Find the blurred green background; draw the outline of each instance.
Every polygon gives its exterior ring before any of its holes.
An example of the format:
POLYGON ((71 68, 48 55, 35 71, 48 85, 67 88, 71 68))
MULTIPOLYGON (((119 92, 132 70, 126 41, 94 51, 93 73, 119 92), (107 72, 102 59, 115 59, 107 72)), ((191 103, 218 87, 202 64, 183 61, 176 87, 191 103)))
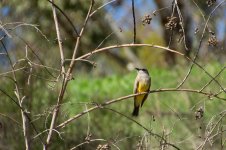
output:
MULTIPOLYGON (((20 94, 25 96, 25 107, 38 131, 41 132, 49 128, 53 109, 56 104, 58 95, 62 84, 61 77, 57 78, 60 74, 60 56, 50 2, 43 0, 32 1, 24 0, 23 2, 16 0, 9 1, 3 0, 0 5, 1 29, 0 35, 13 63, 17 63, 14 69, 20 69, 16 74, 20 94), (32 62, 32 73, 29 81, 29 67, 27 58, 32 62)), ((152 79, 151 90, 166 88, 175 88, 185 77, 191 65, 184 57, 174 55, 163 50, 148 47, 112 49, 106 52, 93 55, 88 59, 96 63, 96 67, 84 62, 76 62, 72 76, 73 80, 69 82, 60 111, 59 117, 57 121, 58 125, 71 117, 97 104, 113 99, 132 94, 134 80, 137 74, 133 67, 142 66, 148 69, 152 79)), ((219 122, 221 112, 225 111, 225 101, 197 93, 181 92, 159 92, 151 93, 140 111, 139 117, 133 118, 149 130, 164 137, 170 143, 174 144, 182 149, 195 149, 204 142, 208 133, 218 121, 217 126, 211 134, 212 138, 205 144, 204 149, 225 149, 225 128, 226 122, 225 117, 219 122), (203 117, 197 120, 196 115, 201 108, 204 112, 203 117)), ((98 109, 82 116, 59 130, 60 136, 55 132, 49 149, 69 149, 81 143, 85 142, 89 134, 91 139, 101 139, 97 141, 87 143, 77 148, 84 150, 96 149, 99 144, 103 145, 108 143, 112 149, 120 149, 124 150, 135 149, 142 145, 141 149, 174 149, 169 146, 163 146, 159 138, 149 134, 139 125, 125 117, 130 117, 133 109, 133 98, 106 106, 125 115, 123 116, 108 109, 98 109)), ((192 59, 196 53, 205 23, 200 10, 207 17, 210 13, 220 2, 216 2, 210 5, 210 1, 202 0, 196 3, 188 1, 177 1, 183 17, 186 43, 180 41, 181 35, 179 23, 179 18, 177 18, 177 27, 172 31, 166 30, 167 19, 172 13, 172 1, 154 0, 149 1, 141 0, 135 2, 136 14, 137 43, 145 43, 158 45, 171 48, 185 54, 192 59), (145 15, 150 15, 152 19, 150 24, 143 25, 142 20, 145 20, 145 15), (172 41, 169 45, 169 36, 173 34, 172 41), (189 48, 185 51, 185 44, 189 48)), ((80 44, 78 56, 85 54, 99 48, 107 46, 133 42, 133 20, 130 0, 116 0, 99 10, 90 18, 80 44)), ((225 67, 226 21, 225 1, 217 9, 209 21, 200 49, 197 62, 211 75, 215 76, 225 67), (217 41, 217 45, 210 44, 217 41)), ((20 109, 4 93, 0 93, 0 149, 9 150, 25 149, 20 109)), ((72 21, 78 31, 80 31, 90 4, 90 0, 73 0, 59 1, 54 1, 72 21)), ((0 88, 13 98, 16 99, 14 83, 12 77, 11 68, 2 44, 0 50, 0 84, 0 88)), ((76 38, 76 34, 68 22, 59 11, 57 11, 61 34, 65 59, 71 59, 76 38)), ((205 72, 195 65, 185 83, 181 88, 199 90, 212 79, 205 72)), ((214 80, 204 91, 215 94, 221 90, 214 80)), ((32 149, 41 149, 42 145, 37 137, 31 141, 32 149)), ((226 75, 224 71, 216 79, 224 88, 226 75)), ((93 11, 110 1, 96 0, 93 11)), ((35 137, 36 133, 30 125, 30 138, 35 137)), ((40 136, 44 141, 47 136, 46 132, 40 136)), ((225 93, 223 92, 219 96, 226 99, 225 93)), ((68 62, 64 64, 68 69, 68 62)), ((174 15, 178 17, 176 11, 174 15)))

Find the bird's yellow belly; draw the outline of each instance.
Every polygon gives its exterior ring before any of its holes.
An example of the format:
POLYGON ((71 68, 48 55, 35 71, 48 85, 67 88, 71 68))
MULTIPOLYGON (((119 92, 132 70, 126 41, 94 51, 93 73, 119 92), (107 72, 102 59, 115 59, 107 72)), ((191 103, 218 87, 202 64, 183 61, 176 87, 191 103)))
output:
MULTIPOLYGON (((140 82, 137 89, 137 93, 147 92, 149 88, 149 85, 143 82, 140 82)), ((136 96, 136 104, 137 106, 140 105, 144 98, 145 94, 140 95, 136 96)))
POLYGON ((146 92, 148 90, 149 86, 150 85, 144 82, 140 82, 138 86, 137 92, 139 93, 144 92, 146 92))

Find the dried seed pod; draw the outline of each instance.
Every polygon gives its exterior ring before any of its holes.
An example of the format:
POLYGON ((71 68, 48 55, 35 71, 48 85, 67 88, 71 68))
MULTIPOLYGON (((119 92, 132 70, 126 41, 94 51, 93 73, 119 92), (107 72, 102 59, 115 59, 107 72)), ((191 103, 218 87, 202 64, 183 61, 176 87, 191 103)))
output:
POLYGON ((201 119, 203 116, 204 115, 204 111, 202 107, 200 107, 200 108, 196 110, 195 115, 196 120, 201 119))
POLYGON ((215 35, 211 35, 208 40, 208 45, 211 46, 215 46, 213 47, 217 46, 218 42, 218 41, 215 35))
POLYGON ((151 15, 148 14, 147 16, 146 14, 142 20, 143 25, 150 24, 152 19, 151 15))
POLYGON ((208 6, 209 7, 213 5, 215 2, 216 4, 216 0, 207 0, 206 3, 208 6))
POLYGON ((177 17, 172 17, 174 16, 170 17, 167 17, 168 22, 165 24, 166 31, 167 30, 172 30, 176 28, 177 24, 177 17))

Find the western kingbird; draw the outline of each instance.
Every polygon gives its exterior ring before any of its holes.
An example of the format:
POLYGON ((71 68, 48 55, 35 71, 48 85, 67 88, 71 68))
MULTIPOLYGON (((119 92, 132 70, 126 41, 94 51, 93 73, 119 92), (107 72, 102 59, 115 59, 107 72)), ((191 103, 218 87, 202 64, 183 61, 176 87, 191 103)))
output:
MULTIPOLYGON (((151 84, 151 76, 150 78, 149 73, 147 69, 141 69, 137 68, 135 69, 139 72, 137 72, 137 76, 134 83, 134 94, 145 92, 149 92, 149 91, 151 84)), ((138 116, 139 112, 139 108, 142 107, 143 104, 146 99, 147 99, 148 95, 149 94, 143 94, 141 95, 135 96, 134 99, 134 109, 132 115, 134 116, 138 116)))

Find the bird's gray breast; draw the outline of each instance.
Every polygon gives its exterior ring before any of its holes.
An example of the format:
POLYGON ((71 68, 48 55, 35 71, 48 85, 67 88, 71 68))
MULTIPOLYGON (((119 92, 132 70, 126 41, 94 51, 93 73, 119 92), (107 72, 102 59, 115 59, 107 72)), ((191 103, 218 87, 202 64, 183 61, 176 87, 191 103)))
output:
POLYGON ((144 73, 139 73, 139 82, 145 84, 146 85, 150 85, 151 79, 151 78, 148 74, 144 73))

